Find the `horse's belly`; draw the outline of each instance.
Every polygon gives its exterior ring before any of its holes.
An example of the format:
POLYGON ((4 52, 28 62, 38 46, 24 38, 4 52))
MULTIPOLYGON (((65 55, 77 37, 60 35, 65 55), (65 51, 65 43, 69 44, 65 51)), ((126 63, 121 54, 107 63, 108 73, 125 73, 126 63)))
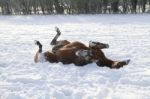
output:
POLYGON ((58 60, 63 63, 65 64, 69 64, 74 62, 74 61, 77 56, 75 55, 75 51, 69 50, 60 50, 56 52, 58 60))

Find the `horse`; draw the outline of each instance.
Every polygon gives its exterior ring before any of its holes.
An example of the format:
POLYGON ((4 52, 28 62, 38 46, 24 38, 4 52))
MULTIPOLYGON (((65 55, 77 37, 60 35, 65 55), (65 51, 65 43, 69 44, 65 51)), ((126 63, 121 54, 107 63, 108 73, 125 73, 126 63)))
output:
POLYGON ((51 42, 50 45, 53 45, 52 52, 48 51, 47 51, 43 53, 42 50, 42 45, 39 41, 35 41, 35 44, 39 46, 39 50, 37 52, 35 56, 35 62, 50 61, 48 62, 53 63, 62 62, 64 64, 70 64, 72 63, 76 65, 77 66, 83 66, 90 63, 95 62, 98 66, 103 67, 105 66, 111 68, 117 68, 117 69, 126 65, 130 62, 130 60, 118 61, 114 61, 110 59, 107 58, 101 49, 106 48, 110 47, 109 46, 108 44, 104 44, 104 43, 90 41, 89 44, 89 46, 87 46, 84 44, 78 41, 72 42, 66 41, 68 40, 63 40, 57 41, 58 37, 62 34, 61 33, 59 29, 60 28, 56 28, 57 35, 56 33, 56 35, 51 42))

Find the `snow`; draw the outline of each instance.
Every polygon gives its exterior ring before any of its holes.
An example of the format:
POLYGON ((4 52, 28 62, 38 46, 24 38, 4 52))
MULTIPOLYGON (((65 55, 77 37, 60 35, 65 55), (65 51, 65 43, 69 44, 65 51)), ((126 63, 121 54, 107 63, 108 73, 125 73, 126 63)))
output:
POLYGON ((150 14, 140 14, 134 15, 127 15, 69 15, 35 16, 0 16, 0 99, 150 99, 150 57, 149 53, 150 53, 150 14), (83 67, 77 67, 72 64, 68 65, 64 65, 61 63, 50 63, 46 62, 42 63, 34 63, 33 58, 38 48, 34 44, 34 40, 39 40, 43 45, 43 51, 51 50, 50 42, 56 33, 55 30, 55 26, 58 26, 62 32, 60 39, 66 39, 71 41, 75 41, 77 40, 85 43, 86 45, 90 41, 98 41, 104 43, 108 43, 111 48, 103 50, 108 58, 116 60, 120 60, 131 59, 130 64, 118 70, 112 69, 105 67, 99 67, 93 63, 87 65, 83 67))

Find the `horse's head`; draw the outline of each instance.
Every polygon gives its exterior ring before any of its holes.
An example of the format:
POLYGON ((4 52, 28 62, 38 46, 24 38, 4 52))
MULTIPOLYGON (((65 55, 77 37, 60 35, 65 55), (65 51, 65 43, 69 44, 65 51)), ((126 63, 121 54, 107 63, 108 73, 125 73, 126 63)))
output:
POLYGON ((124 66, 129 64, 130 60, 130 59, 122 61, 118 61, 106 60, 108 61, 101 59, 97 61, 96 64, 101 67, 107 66, 108 67, 112 69, 118 69, 124 66))
POLYGON ((116 69, 123 67, 124 65, 128 65, 130 61, 130 59, 123 61, 117 61, 113 62, 111 69, 112 68, 118 68, 116 69))
POLYGON ((90 41, 89 43, 89 47, 93 49, 100 49, 109 48, 109 45, 104 43, 96 42, 90 41))

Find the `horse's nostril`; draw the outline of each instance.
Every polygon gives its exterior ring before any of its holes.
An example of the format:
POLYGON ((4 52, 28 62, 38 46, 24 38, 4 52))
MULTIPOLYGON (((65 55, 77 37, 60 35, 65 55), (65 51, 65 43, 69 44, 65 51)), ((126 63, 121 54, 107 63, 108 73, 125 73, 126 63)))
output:
POLYGON ((129 59, 125 61, 126 65, 128 65, 130 61, 130 59, 129 59))
POLYGON ((110 45, 106 44, 106 48, 109 48, 109 46, 110 45))

